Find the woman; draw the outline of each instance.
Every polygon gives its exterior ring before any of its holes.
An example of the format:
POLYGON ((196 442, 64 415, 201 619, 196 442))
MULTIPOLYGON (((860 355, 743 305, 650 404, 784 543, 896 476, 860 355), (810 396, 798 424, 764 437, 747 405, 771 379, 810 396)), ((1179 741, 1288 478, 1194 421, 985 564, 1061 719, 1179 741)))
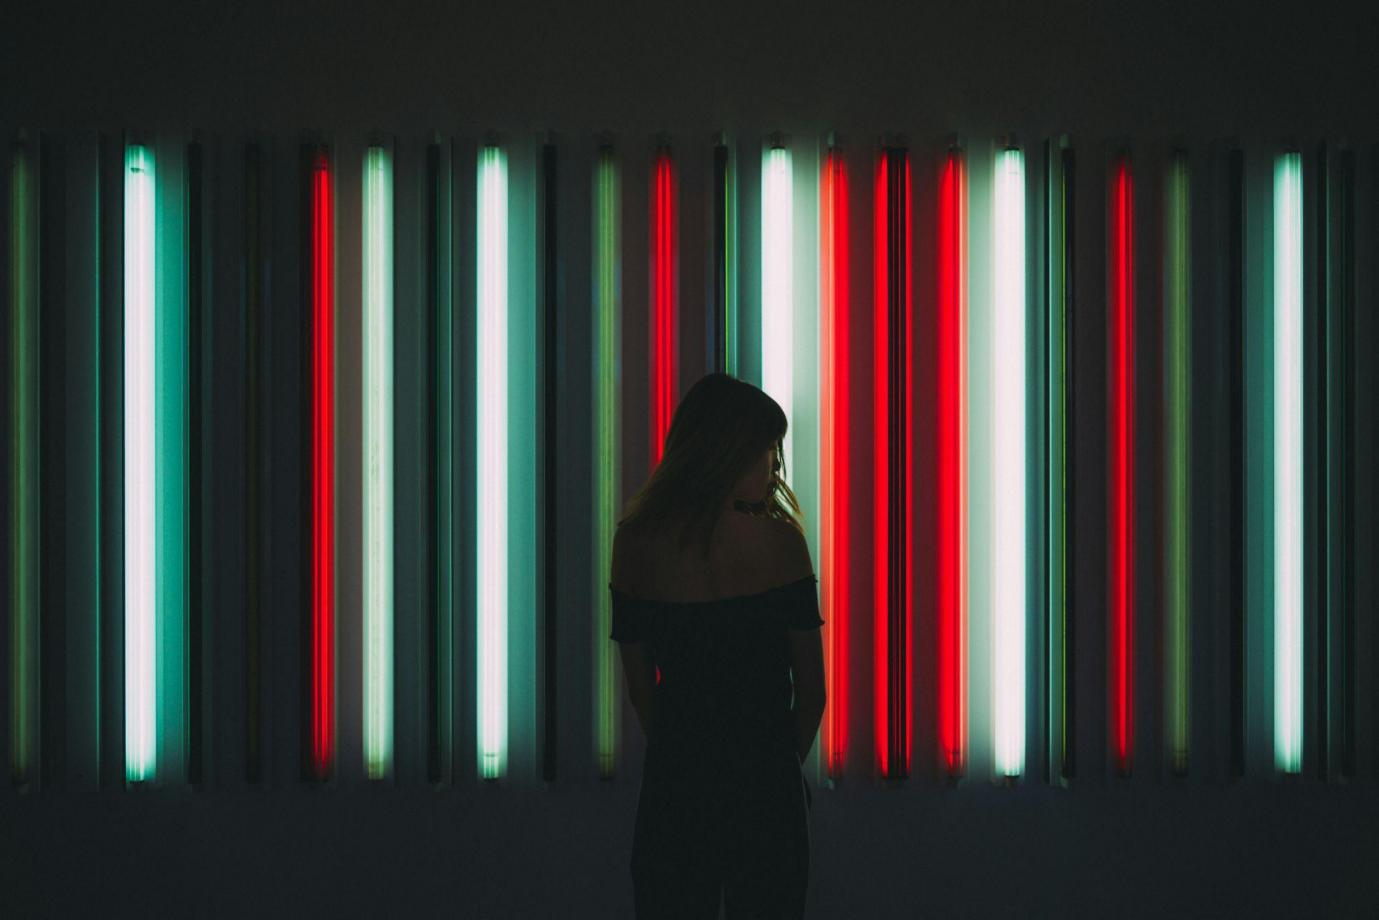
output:
POLYGON ((634 836, 631 870, 638 918, 717 917, 721 898, 728 917, 801 917, 804 907, 809 861, 808 809, 811 797, 801 766, 818 730, 825 699, 816 579, 799 521, 799 507, 781 471, 781 445, 788 423, 779 405, 758 388, 725 374, 710 374, 693 385, 675 412, 659 465, 628 506, 614 538, 611 578, 613 639, 619 641, 628 690, 647 744, 634 836))

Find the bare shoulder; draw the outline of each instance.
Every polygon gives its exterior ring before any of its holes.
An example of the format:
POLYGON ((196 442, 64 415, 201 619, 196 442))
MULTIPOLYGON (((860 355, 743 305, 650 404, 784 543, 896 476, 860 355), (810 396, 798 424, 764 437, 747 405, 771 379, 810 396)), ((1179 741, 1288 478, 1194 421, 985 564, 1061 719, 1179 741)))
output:
POLYGON ((781 582, 795 581, 815 574, 805 535, 790 521, 771 518, 760 519, 770 565, 781 582))

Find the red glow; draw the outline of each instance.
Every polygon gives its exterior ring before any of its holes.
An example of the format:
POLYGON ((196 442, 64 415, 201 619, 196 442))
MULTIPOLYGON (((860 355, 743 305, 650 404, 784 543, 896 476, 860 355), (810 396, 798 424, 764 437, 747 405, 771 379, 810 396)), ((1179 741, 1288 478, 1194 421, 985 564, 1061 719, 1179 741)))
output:
POLYGON ((888 690, 886 677, 888 669, 889 501, 889 403, 888 370, 889 366, 888 261, 887 196, 888 161, 884 153, 878 161, 874 194, 874 250, 873 461, 873 580, 874 592, 873 655, 873 733, 881 775, 889 775, 888 714, 888 690))
POLYGON ((652 321, 650 326, 651 386, 651 464, 653 468, 659 463, 675 406, 677 383, 677 351, 676 257, 677 253, 676 226, 676 184, 673 161, 668 149, 657 152, 654 170, 652 204, 652 321))
POLYGON ((913 477, 910 449, 913 442, 913 423, 907 394, 901 406, 891 406, 891 377, 902 374, 901 394, 913 393, 913 305, 911 214, 911 178, 908 158, 902 152, 893 163, 885 152, 878 161, 874 205, 874 354, 873 359, 874 429, 874 556, 874 733, 881 772, 885 777, 908 775, 912 759, 912 722, 909 705, 913 697, 913 571, 911 561, 913 542, 913 477), (890 569, 892 528, 898 532, 904 559, 895 585, 890 569), (899 304, 899 328, 892 328, 893 275, 903 278, 899 304), (903 346, 903 367, 897 367, 891 350, 897 335, 903 346), (903 642, 900 668, 893 667, 894 644, 903 642), (898 592, 900 622, 892 622, 892 606, 898 592), (903 163, 903 175, 890 174, 903 163), (894 183, 897 202, 891 202, 894 183), (891 417, 899 410, 893 427, 891 417))
POLYGON ((942 167, 939 194, 937 350, 937 547, 937 617, 938 637, 937 676, 939 749, 949 776, 961 776, 965 769, 967 714, 967 455, 967 216, 965 159, 960 151, 951 151, 942 167))
POLYGON ((327 778, 333 762, 334 736, 333 692, 334 600, 334 544, 333 357, 334 280, 333 205, 330 165, 325 152, 319 153, 313 166, 311 191, 312 243, 312 544, 311 646, 313 670, 311 682, 311 765, 315 778, 327 778))
POLYGON ((1111 619, 1111 712, 1116 769, 1123 774, 1130 772, 1133 735, 1132 703, 1133 693, 1131 672, 1134 587, 1133 546, 1134 418, 1133 385, 1133 187, 1128 158, 1122 158, 1115 167, 1111 200, 1111 260, 1109 329, 1111 361, 1109 508, 1109 568, 1111 619))
POLYGON ((825 739, 826 765, 830 778, 840 776, 847 757, 847 624, 850 562, 849 485, 850 319, 847 204, 848 198, 846 164, 840 152, 832 149, 827 155, 821 179, 821 242, 823 331, 822 498, 821 560, 828 655, 828 697, 825 739))

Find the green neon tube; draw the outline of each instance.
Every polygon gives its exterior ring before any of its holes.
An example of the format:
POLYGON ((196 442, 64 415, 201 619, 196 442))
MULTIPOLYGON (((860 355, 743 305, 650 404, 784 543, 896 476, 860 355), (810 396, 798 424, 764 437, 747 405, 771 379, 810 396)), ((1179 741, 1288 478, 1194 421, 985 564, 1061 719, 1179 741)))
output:
POLYGON ((1024 155, 1020 148, 1006 148, 996 153, 993 189, 993 296, 991 334, 991 460, 992 464, 991 579, 993 711, 993 737, 996 771, 1001 777, 1014 778, 1023 773, 1025 750, 1025 657, 1027 618, 1026 551, 1026 280, 1024 155))
POLYGON ((1303 457, 1302 166, 1300 153, 1290 152, 1276 157, 1274 175, 1274 255, 1273 278, 1274 360, 1274 751, 1276 769, 1286 773, 1299 773, 1302 759, 1303 651, 1303 457))
POLYGON ((390 772, 393 752, 393 453, 393 278, 392 179, 389 153, 383 146, 370 146, 365 156, 363 202, 363 447, 364 493, 363 497, 364 747, 367 778, 380 780, 390 772))
POLYGON ((725 373, 735 376, 739 373, 738 237, 736 143, 727 146, 727 158, 724 187, 724 217, 726 224, 724 229, 725 249, 724 291, 725 315, 725 373))
POLYGON ((507 759, 508 597, 508 411, 508 185, 506 152, 495 146, 484 146, 479 154, 478 181, 476 361, 477 474, 476 569, 477 637, 477 713, 479 773, 485 779, 496 779, 504 773, 507 759))
POLYGON ((600 778, 609 778, 614 774, 618 744, 618 699, 613 642, 608 637, 611 631, 611 600, 607 585, 611 568, 612 540, 618 510, 619 456, 619 333, 621 318, 619 249, 619 186, 617 166, 612 149, 605 146, 599 153, 595 169, 593 298, 594 362, 592 383, 594 415, 594 574, 596 717, 596 753, 600 778))
POLYGON ((21 144, 14 149, 11 177, 11 261, 12 347, 11 513, 12 555, 11 674, 11 775, 16 784, 26 783, 31 776, 37 703, 38 603, 38 452, 37 379, 38 334, 35 203, 27 149, 21 144))
MULTIPOLYGON (((793 193, 791 152, 784 147, 774 146, 764 152, 762 164, 761 296, 762 330, 761 337, 762 389, 780 404, 787 418, 793 420, 793 384, 794 312, 792 255, 793 237, 792 201, 793 193)), ((786 472, 793 470, 794 424, 787 431, 783 446, 783 465, 786 472)))
POLYGON ((1189 182, 1187 155, 1175 152, 1169 165, 1165 201, 1164 282, 1165 310, 1164 353, 1165 405, 1164 433, 1165 493, 1165 652, 1166 708, 1169 758, 1174 772, 1187 772, 1189 751, 1190 498, 1190 423, 1191 385, 1189 182))
POLYGON ((124 304, 125 320, 124 363, 125 567, 125 631, 126 779, 132 783, 152 779, 156 768, 157 686, 156 406, 155 401, 156 332, 155 297, 155 209, 154 160, 151 151, 139 144, 126 147, 125 175, 124 304))

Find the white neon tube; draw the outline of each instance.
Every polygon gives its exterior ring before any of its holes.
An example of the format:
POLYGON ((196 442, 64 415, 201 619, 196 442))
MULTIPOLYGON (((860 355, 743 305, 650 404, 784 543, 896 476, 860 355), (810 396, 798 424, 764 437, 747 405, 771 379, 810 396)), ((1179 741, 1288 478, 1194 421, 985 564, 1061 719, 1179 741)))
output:
MULTIPOLYGON (((788 418, 792 417, 793 292, 792 287, 792 166, 790 150, 774 146, 763 155, 762 206, 762 389, 779 403, 788 418)), ((785 469, 787 473, 793 469, 792 426, 787 432, 783 447, 785 469)))
POLYGON ((476 526, 478 731, 479 772, 484 779, 495 779, 505 771, 507 747, 508 573, 508 282, 507 223, 508 191, 506 155, 499 147, 487 146, 480 152, 478 170, 476 366, 477 462, 476 526))
POLYGON ((997 771, 1007 778, 1023 773, 1025 746, 1025 654, 1027 619, 1026 576, 1026 348, 1025 189, 1023 155, 1017 148, 999 151, 995 157, 993 235, 992 393, 991 434, 992 466, 992 525, 991 573, 994 754, 997 771))
POLYGON ((1274 190, 1274 567, 1275 765, 1281 772, 1296 773, 1301 769, 1302 744, 1303 568, 1303 453, 1302 166, 1299 152, 1281 154, 1275 161, 1274 190))

